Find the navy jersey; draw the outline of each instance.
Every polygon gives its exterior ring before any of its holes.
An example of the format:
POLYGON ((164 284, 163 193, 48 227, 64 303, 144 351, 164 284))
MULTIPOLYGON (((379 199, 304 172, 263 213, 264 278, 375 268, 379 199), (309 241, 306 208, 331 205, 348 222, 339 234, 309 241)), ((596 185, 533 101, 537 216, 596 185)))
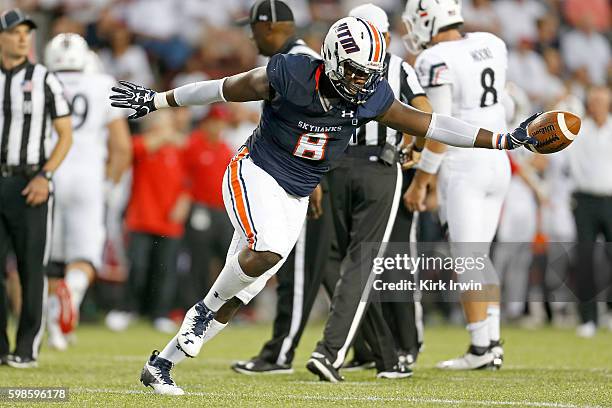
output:
POLYGON ((341 99, 326 110, 318 91, 320 75, 325 75, 323 61, 306 55, 277 54, 270 59, 267 68, 267 76, 272 88, 271 100, 265 102, 259 125, 247 142, 250 155, 254 163, 266 171, 290 194, 302 197, 308 196, 318 184, 323 174, 329 170, 331 161, 335 160, 343 154, 352 136, 359 127, 386 112, 394 100, 394 95, 386 79, 381 80, 376 90, 363 104, 357 105, 341 99))

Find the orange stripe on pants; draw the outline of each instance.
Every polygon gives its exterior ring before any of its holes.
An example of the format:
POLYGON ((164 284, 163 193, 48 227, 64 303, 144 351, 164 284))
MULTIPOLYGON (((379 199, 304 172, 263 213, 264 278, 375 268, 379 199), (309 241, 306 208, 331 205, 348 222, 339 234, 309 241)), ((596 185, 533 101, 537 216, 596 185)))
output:
POLYGON ((232 160, 230 164, 230 175, 231 193, 234 199, 234 204, 238 214, 238 221, 243 227, 246 232, 248 245, 250 249, 253 249, 255 238, 254 229, 250 223, 247 213, 245 197, 242 187, 238 178, 238 162, 242 159, 249 153, 248 149, 245 146, 232 160))

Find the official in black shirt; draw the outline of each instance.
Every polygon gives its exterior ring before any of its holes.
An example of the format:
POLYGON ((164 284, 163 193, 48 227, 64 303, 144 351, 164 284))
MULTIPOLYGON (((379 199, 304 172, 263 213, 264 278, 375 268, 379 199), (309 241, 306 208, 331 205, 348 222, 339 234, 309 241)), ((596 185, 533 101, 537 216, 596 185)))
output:
POLYGON ((38 354, 44 326, 42 319, 47 290, 46 285, 45 269, 50 250, 48 236, 51 231, 52 207, 52 176, 65 157, 72 143, 72 134, 69 102, 64 98, 62 84, 43 66, 28 61, 32 40, 31 30, 37 27, 35 23, 19 9, 12 9, 0 14, 0 47, 1 51, 0 72, 0 185, 0 364, 6 364, 18 368, 36 367, 38 354), (7 303, 4 270, 9 243, 15 252, 22 291, 22 306, 14 351, 10 356, 7 332, 7 303), (54 148, 49 145, 52 128, 57 132, 58 140, 54 148))

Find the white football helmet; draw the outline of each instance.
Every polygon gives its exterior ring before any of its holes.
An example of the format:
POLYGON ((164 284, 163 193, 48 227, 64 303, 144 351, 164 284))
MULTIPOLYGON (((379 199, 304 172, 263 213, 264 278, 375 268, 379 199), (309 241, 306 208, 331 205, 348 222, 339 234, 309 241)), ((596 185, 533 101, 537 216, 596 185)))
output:
POLYGON ((105 71, 102 61, 98 55, 93 51, 89 50, 83 70, 84 72, 91 73, 104 73, 105 71))
POLYGON ((460 0, 408 0, 402 18, 407 30, 407 34, 403 38, 405 44, 408 50, 413 54, 418 54, 428 46, 434 36, 438 34, 441 29, 455 24, 459 24, 464 22, 461 12, 461 5, 460 0))
POLYGON ((80 35, 73 33, 61 33, 54 37, 46 46, 44 58, 46 66, 52 71, 83 71, 89 58, 89 48, 86 41, 80 35))
POLYGON ((361 104, 374 92, 384 70, 384 62, 386 51, 386 43, 383 35, 371 22, 355 17, 346 17, 333 24, 326 36, 321 51, 325 64, 325 73, 338 93, 349 102, 361 104))

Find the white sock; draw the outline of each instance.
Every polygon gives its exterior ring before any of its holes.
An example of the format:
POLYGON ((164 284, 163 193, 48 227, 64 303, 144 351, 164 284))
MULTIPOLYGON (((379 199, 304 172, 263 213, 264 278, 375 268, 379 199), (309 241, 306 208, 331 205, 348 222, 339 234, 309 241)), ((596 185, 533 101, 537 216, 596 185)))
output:
POLYGON ((60 301, 58 296, 54 293, 48 295, 47 306, 47 326, 51 329, 53 325, 59 327, 60 305, 60 301))
POLYGON ((214 312, 218 311, 224 304, 242 290, 255 281, 258 277, 251 277, 245 274, 239 264, 238 259, 239 252, 230 258, 213 284, 210 290, 204 299, 205 305, 214 312))
POLYGON ((78 310, 84 297, 89 285, 89 275, 84 271, 76 268, 68 270, 65 276, 65 282, 70 292, 72 304, 74 309, 78 310))
MULTIPOLYGON (((166 346, 161 352, 159 356, 170 361, 176 365, 184 360, 188 356, 177 346, 178 342, 177 341, 178 333, 166 346)), ((227 323, 221 323, 213 319, 205 334, 204 333, 203 344, 204 344, 210 340, 218 334, 222 330, 227 326, 227 323)))
POLYGON ((471 339, 471 344, 475 346, 482 347, 489 347, 490 342, 487 319, 477 322, 469 323, 466 327, 470 333, 471 339))
POLYGON ((214 319, 213 319, 206 331, 203 338, 203 344, 207 343, 209 341, 213 338, 222 330, 226 327, 228 323, 221 323, 214 319))
POLYGON ((500 309, 498 305, 489 305, 487 308, 487 320, 489 336, 491 341, 500 341, 500 309))
POLYGON ((175 364, 182 362, 187 356, 178 346, 177 334, 175 337, 173 337, 159 355, 161 357, 170 361, 175 364))

